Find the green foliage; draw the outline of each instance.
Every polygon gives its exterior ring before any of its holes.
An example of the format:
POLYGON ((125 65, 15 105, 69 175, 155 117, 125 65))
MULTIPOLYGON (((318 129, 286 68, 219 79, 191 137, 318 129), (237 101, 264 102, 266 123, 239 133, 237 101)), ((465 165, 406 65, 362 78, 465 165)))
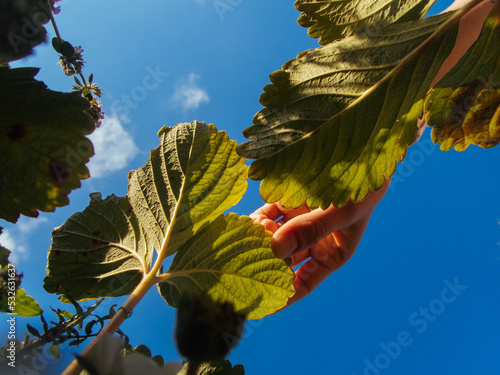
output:
POLYGON ((176 125, 173 129, 164 128, 158 133, 162 144, 152 151, 150 159, 144 166, 129 174, 129 194, 125 197, 111 196, 102 201, 100 194, 92 194, 89 207, 82 212, 74 214, 65 224, 54 230, 48 256, 48 271, 44 287, 48 292, 69 295, 77 300, 130 294, 142 279, 159 268, 150 268, 155 249, 160 263, 169 255, 177 253, 168 272, 158 275, 160 294, 173 306, 177 306, 180 293, 185 291, 206 292, 216 301, 233 303, 238 311, 242 311, 251 318, 260 318, 281 308, 292 294, 293 273, 284 261, 276 258, 270 248, 270 234, 246 217, 239 218, 234 213, 225 216, 221 213, 238 202, 246 187, 247 168, 236 152, 236 143, 213 126, 195 122, 176 125))
POLYGON ((33 217, 38 216, 38 210, 49 212, 69 203, 68 194, 73 190, 81 186, 80 180, 88 178, 89 174, 86 164, 94 153, 92 143, 85 136, 93 132, 95 125, 93 120, 85 111, 89 109, 89 102, 75 93, 62 93, 49 90, 43 83, 34 79, 39 69, 31 68, 20 68, 16 69, 0 68, 0 142, 0 217, 11 222, 16 222, 20 214, 33 217))
POLYGON ((302 12, 297 22, 304 27, 309 27, 309 35, 313 38, 320 38, 319 43, 323 45, 330 43, 337 39, 347 37, 361 30, 374 30, 384 26, 422 18, 436 0, 413 0, 407 1, 383 0, 350 0, 330 1, 308 0, 296 0, 295 7, 302 12))
MULTIPOLYGON (((27 317, 39 315, 43 312, 42 308, 39 305, 31 296, 27 295, 24 289, 19 288, 23 275, 18 273, 13 265, 9 261, 9 256, 11 252, 7 249, 0 245, 0 312, 8 312, 17 314, 19 316, 27 317)), ((2 233, 2 229, 0 226, 0 234, 2 233)))
POLYGON ((269 107, 256 114, 253 125, 244 132, 252 141, 240 146, 239 151, 242 156, 259 159, 250 166, 249 178, 261 180, 261 196, 268 202, 280 201, 284 207, 299 207, 305 202, 311 208, 344 205, 348 200, 359 201, 366 197, 370 190, 378 190, 395 171, 397 162, 403 161, 408 146, 414 139, 418 120, 423 114, 423 100, 435 75, 454 45, 458 26, 446 27, 450 14, 382 28, 373 34, 359 34, 314 51, 299 55, 297 59, 285 65, 284 70, 271 75, 275 87, 266 87, 262 102, 269 107))
POLYGON ((23 0, 25 1, 13 0, 2 0, 0 3, 0 64, 9 62, 23 58, 31 54, 34 47, 45 41, 47 30, 42 26, 50 20, 50 9, 47 1, 23 0))
POLYGON ((494 10, 485 21, 480 37, 461 59, 434 87, 426 100, 425 109, 430 112, 426 115, 426 121, 429 126, 433 126, 432 135, 433 142, 441 145, 441 150, 448 150, 453 147, 458 151, 463 151, 471 144, 486 148, 493 147, 500 143, 500 111, 499 107, 500 97, 500 67, 499 63, 500 47, 500 32, 498 16, 494 10))
POLYGON ((293 293, 291 286, 294 278, 293 273, 284 261, 275 257, 270 249, 271 235, 258 224, 254 224, 249 217, 238 217, 235 213, 219 217, 183 244, 182 250, 177 253, 168 272, 167 281, 159 285, 160 293, 171 306, 178 307, 182 292, 206 293, 213 299, 220 302, 229 301, 235 305, 236 311, 246 314, 249 319, 259 319, 279 309, 293 293))

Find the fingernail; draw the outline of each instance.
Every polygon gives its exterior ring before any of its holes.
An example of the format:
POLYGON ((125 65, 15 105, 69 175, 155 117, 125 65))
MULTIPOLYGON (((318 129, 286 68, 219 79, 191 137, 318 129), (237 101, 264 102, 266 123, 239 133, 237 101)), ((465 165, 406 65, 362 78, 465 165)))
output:
POLYGON ((285 234, 273 236, 271 243, 272 249, 275 254, 280 258, 285 258, 291 255, 296 249, 298 245, 296 237, 290 233, 285 234))

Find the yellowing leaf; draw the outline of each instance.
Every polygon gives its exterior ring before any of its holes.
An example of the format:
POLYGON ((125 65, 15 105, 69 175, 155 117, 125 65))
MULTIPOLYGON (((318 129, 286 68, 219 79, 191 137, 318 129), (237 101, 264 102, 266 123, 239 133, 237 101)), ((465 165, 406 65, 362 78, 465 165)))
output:
POLYGON ((448 150, 454 147, 458 151, 463 151, 471 144, 486 148, 493 147, 500 143, 500 28, 498 22, 498 17, 493 11, 485 21, 480 37, 459 61, 432 89, 425 103, 425 109, 430 112, 426 115, 426 123, 433 127, 431 135, 434 143, 441 144, 441 150, 448 150))

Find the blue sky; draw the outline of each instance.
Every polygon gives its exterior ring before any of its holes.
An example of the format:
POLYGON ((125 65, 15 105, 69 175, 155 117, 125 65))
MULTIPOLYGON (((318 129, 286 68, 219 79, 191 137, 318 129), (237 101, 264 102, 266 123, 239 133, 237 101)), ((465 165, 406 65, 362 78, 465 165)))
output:
MULTIPOLYGON (((247 374, 293 374, 316 373, 351 375, 371 374, 499 374, 500 322, 498 318, 500 271, 500 201, 498 195, 500 184, 500 147, 487 150, 472 146, 464 152, 443 152, 431 143, 428 130, 421 141, 410 149, 404 163, 399 166, 389 191, 376 210, 355 256, 304 300, 279 313, 259 321, 248 322, 243 339, 230 356, 231 362, 245 365, 247 374)), ((107 117, 103 127, 92 136, 97 153, 91 162, 92 177, 70 196, 71 204, 52 213, 42 213, 37 220, 22 218, 16 226, 0 222, 6 229, 0 241, 14 252, 13 257, 18 268, 24 272, 23 287, 40 302, 50 318, 49 306, 61 306, 54 296, 46 294, 42 286, 51 231, 75 212, 85 209, 91 192, 126 195, 128 171, 142 166, 158 143, 157 132, 161 126, 196 120, 214 124, 240 143, 245 140, 241 134, 261 108, 258 99, 272 72, 302 51, 319 46, 296 21, 298 15, 292 1, 206 0, 176 0, 127 3, 111 0, 105 2, 65 0, 56 19, 63 38, 85 49, 86 70, 103 89, 103 105, 107 117)), ((122 328, 130 337, 133 345, 144 343, 167 359, 179 359, 172 336, 175 310, 166 305, 155 290, 151 290, 122 328)), ((53 90, 69 91, 73 81, 60 71, 55 52, 48 46, 37 47, 35 55, 14 65, 43 67, 38 76, 53 90)), ((258 192, 258 183, 250 181, 248 191, 235 209, 241 215, 249 214, 263 204, 258 192)), ((71 358, 72 349, 64 351, 62 361, 49 360, 43 367, 48 374, 57 373, 71 358)), ((120 304, 123 299, 105 301, 98 312, 104 315, 112 304, 120 304)), ((438 1, 432 12, 441 12, 451 1, 438 1)), ((38 327, 38 319, 25 321, 38 327)), ((1 321, 0 332, 8 327, 1 321)))

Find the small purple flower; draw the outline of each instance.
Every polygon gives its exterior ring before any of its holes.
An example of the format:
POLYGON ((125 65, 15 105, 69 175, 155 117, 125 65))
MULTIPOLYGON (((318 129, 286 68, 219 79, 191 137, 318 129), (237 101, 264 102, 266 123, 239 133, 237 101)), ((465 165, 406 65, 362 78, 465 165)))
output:
POLYGON ((60 12, 60 7, 57 7, 54 5, 62 0, 50 0, 51 9, 54 15, 55 14, 59 14, 60 12))
POLYGON ((64 72, 68 76, 70 76, 81 72, 81 71, 84 66, 85 62, 82 55, 84 49, 80 46, 76 46, 74 49, 74 54, 70 57, 62 56, 64 55, 59 56, 59 60, 58 64, 60 64, 64 72))

